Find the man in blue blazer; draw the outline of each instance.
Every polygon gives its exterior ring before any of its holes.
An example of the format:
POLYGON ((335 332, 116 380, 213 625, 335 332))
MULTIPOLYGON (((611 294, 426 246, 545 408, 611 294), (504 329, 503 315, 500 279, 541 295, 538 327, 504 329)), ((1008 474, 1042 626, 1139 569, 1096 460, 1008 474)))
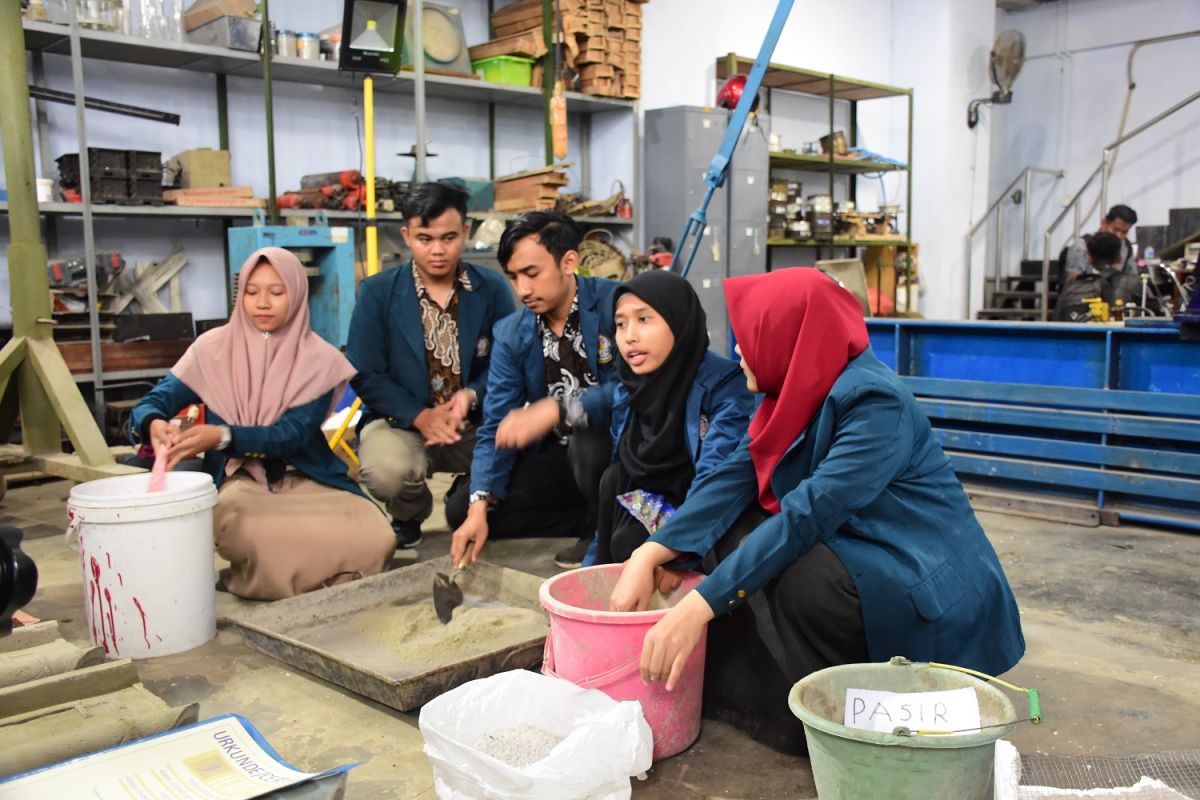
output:
POLYGON ((580 564, 594 533, 600 476, 610 460, 611 442, 608 434, 616 378, 612 294, 618 284, 612 281, 575 275, 582 233, 572 219, 559 212, 535 211, 509 222, 499 244, 498 258, 524 308, 500 321, 494 328, 494 345, 481 424, 478 428, 469 486, 447 496, 447 519, 455 528, 451 549, 455 564, 476 559, 489 536, 575 536, 577 542, 555 556, 555 563, 566 569, 580 564))
POLYGON ((413 548, 421 539, 420 526, 432 511, 432 496, 426 482, 431 471, 466 473, 470 468, 478 407, 485 397, 493 325, 514 309, 513 297, 500 274, 459 260, 466 237, 467 198, 461 190, 441 183, 425 183, 408 194, 401 206, 406 222, 401 232, 414 257, 408 264, 363 280, 351 323, 346 354, 359 373, 350 383, 365 405, 359 429, 360 479, 370 492, 389 507, 399 548, 413 548))

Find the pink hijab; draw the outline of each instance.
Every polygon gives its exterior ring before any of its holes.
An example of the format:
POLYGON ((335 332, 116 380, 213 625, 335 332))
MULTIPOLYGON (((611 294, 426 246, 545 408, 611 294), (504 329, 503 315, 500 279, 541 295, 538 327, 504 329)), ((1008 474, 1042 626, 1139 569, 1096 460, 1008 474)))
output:
MULTIPOLYGON (((333 389, 335 404, 356 369, 338 350, 311 330, 309 323, 307 275, 295 255, 280 247, 265 247, 250 255, 240 269, 237 298, 228 323, 201 335, 172 368, 172 373, 229 425, 260 426, 273 424, 289 409, 309 403, 333 389), (276 332, 265 334, 255 328, 243 308, 245 288, 253 271, 263 259, 273 265, 286 286, 289 302, 288 319, 276 332)), ((265 473, 260 462, 230 459, 225 472, 229 475, 244 465, 260 483, 265 483, 265 473)))

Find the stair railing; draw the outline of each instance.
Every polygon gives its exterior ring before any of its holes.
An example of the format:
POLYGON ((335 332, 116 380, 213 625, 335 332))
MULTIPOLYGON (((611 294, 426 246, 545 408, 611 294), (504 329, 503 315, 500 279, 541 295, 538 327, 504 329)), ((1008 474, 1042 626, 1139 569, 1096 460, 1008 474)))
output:
POLYGON ((1022 233, 1022 259, 1029 259, 1031 211, 1031 197, 1034 176, 1039 174, 1052 176, 1058 180, 1065 175, 1064 170, 1026 166, 998 195, 978 221, 970 227, 965 237, 964 249, 966 273, 963 300, 963 317, 969 319, 972 290, 972 245, 975 235, 991 220, 995 220, 995 251, 993 255, 992 278, 985 277, 985 297, 987 280, 991 280, 993 293, 998 291, 1004 257, 1003 235, 1004 201, 1009 198, 1019 185, 1023 183, 1023 192, 1020 200, 1024 207, 1022 233))
POLYGON ((1042 321, 1048 320, 1050 311, 1048 307, 1050 255, 1052 251, 1052 235, 1068 215, 1073 213, 1073 223, 1072 234, 1067 242, 1073 241, 1079 234, 1081 222, 1080 199, 1096 178, 1100 176, 1100 203, 1101 213, 1106 213, 1108 206, 1108 187, 1115 151, 1120 145, 1133 138, 1200 98, 1199 90, 1133 130, 1115 140, 1103 149, 1101 162, 1088 177, 1057 218, 1052 222, 1043 235, 1042 277, 1040 286, 1042 321))

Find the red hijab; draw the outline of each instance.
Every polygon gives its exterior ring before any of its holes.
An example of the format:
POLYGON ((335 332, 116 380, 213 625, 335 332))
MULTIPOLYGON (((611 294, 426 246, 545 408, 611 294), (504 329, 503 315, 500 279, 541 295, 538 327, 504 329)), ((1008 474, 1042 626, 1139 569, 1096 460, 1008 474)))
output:
POLYGON ((809 268, 789 268, 765 274, 724 280, 730 323, 745 362, 756 378, 759 392, 765 395, 749 426, 750 452, 757 473, 760 505, 769 512, 778 513, 781 505, 770 489, 770 477, 781 458, 809 424, 848 362, 867 348, 869 341, 859 301, 850 293, 818 270, 809 268))

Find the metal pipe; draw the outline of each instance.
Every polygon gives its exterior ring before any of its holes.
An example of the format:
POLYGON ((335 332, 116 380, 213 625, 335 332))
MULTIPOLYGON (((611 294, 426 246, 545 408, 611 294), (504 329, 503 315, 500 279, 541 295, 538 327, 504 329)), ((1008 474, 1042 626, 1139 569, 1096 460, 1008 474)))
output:
MULTIPOLYGON (((84 105, 91 109, 169 124, 179 125, 180 121, 179 115, 101 99, 84 97, 84 105)), ((75 104, 75 96, 71 93, 48 89, 38 86, 28 86, 30 96, 37 99, 71 105, 75 104)))
POLYGON ((375 159, 375 135, 373 77, 368 73, 363 79, 364 135, 364 160, 366 196, 366 226, 365 230, 366 256, 365 272, 368 277, 379 272, 378 240, 375 184, 376 180, 375 159))
POLYGON ((1031 218, 1031 211, 1032 173, 1030 169, 1026 168, 1023 172, 1025 178, 1023 200, 1024 209, 1022 229, 1022 261, 1028 260, 1029 256, 1029 233, 1031 218))
POLYGON ((911 279, 913 259, 912 244, 912 232, 913 184, 912 177, 914 145, 913 141, 914 127, 914 92, 910 89, 908 93, 908 137, 907 156, 908 168, 905 174, 906 188, 906 204, 905 208, 906 222, 906 311, 912 311, 912 283, 911 279))
POLYGON ((218 120, 219 149, 229 151, 229 145, 227 76, 225 74, 217 74, 216 79, 216 93, 218 120))
MULTIPOLYGON (((278 224, 278 213, 276 187, 274 139, 273 102, 271 70, 273 48, 268 44, 262 50, 262 55, 267 146, 268 188, 267 213, 270 224, 278 224)), ((262 0, 262 29, 269 38, 270 25, 269 18, 269 0, 262 0)))
POLYGON ((95 245, 91 191, 90 160, 87 145, 86 122, 81 42, 78 21, 78 0, 69 0, 69 17, 70 55, 74 87, 76 91, 74 100, 76 116, 77 136, 79 144, 79 165, 83 210, 82 226, 84 238, 85 271, 88 301, 88 311, 92 364, 95 379, 93 383, 93 413, 97 421, 102 424, 104 415, 104 379, 100 340, 98 301, 98 290, 95 266, 95 245))
POLYGON ((1061 224, 1074 205, 1078 203, 1082 195, 1099 174, 1102 166, 1098 166, 1088 178, 1064 208, 1060 214, 1051 224, 1046 232, 1051 233, 1061 224))
POLYGON ((541 0, 543 41, 547 51, 545 58, 543 70, 544 132, 544 163, 548 166, 554 163, 553 140, 553 129, 551 115, 551 106, 554 84, 558 77, 557 72, 556 30, 553 25, 553 0, 541 0))
POLYGON ((1102 168, 1100 188, 1100 214, 1106 214, 1108 207, 1107 201, 1108 193, 1108 184, 1111 176, 1112 150, 1107 147, 1102 154, 1102 168))
POLYGON ((415 160, 414 175, 416 184, 423 183, 427 181, 426 146, 426 108, 425 75, 425 52, 423 44, 423 0, 410 0, 408 13, 412 14, 414 77, 414 108, 416 141, 415 146, 415 160))
POLYGON ((1200 98, 1200 90, 1162 112, 1150 120, 1114 141, 1107 146, 1105 150, 1110 150, 1115 148, 1138 135, 1142 132, 1190 104, 1200 98))
POLYGON ((1042 271, 1040 285, 1041 298, 1040 296, 1041 315, 1042 321, 1048 321, 1050 310, 1048 306, 1049 294, 1049 270, 1051 239, 1051 232, 1047 231, 1044 235, 1043 246, 1042 271))
POLYGON ((994 302, 995 294, 999 291, 1000 279, 1001 273, 1003 269, 1003 238, 1004 207, 1000 206, 997 210, 995 215, 996 223, 996 237, 994 253, 992 276, 992 299, 994 302))

